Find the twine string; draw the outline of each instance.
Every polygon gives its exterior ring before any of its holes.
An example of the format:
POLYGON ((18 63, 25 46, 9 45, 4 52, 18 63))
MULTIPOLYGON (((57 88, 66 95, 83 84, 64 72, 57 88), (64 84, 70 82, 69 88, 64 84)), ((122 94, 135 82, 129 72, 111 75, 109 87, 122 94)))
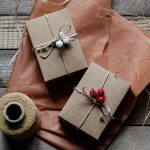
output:
POLYGON ((64 56, 61 50, 59 50, 60 54, 60 56, 62 59, 63 63, 68 75, 70 75, 70 71, 69 71, 67 63, 66 64, 64 56))
MULTIPOLYGON (((89 115, 90 115, 92 111, 95 107, 96 106, 98 108, 100 116, 100 121, 105 122, 104 117, 105 116, 110 118, 112 117, 110 108, 109 107, 104 105, 105 104, 101 104, 97 101, 98 100, 94 98, 89 95, 89 92, 85 91, 88 89, 93 89, 91 90, 95 89, 90 86, 83 86, 82 90, 80 90, 80 89, 76 87, 75 89, 78 93, 82 94, 88 98, 87 100, 91 102, 92 105, 88 111, 83 119, 80 123, 78 127, 78 129, 80 129, 87 119, 89 115)), ((104 81, 103 82, 100 87, 101 87, 102 89, 105 84, 110 74, 110 72, 108 72, 106 76, 104 81)))
MULTIPOLYGON (((94 109, 95 105, 96 104, 92 105, 90 109, 89 109, 87 113, 83 119, 80 123, 77 129, 78 131, 80 129, 85 122, 92 111, 94 109)), ((100 117, 102 117, 102 113, 100 111, 100 117)))

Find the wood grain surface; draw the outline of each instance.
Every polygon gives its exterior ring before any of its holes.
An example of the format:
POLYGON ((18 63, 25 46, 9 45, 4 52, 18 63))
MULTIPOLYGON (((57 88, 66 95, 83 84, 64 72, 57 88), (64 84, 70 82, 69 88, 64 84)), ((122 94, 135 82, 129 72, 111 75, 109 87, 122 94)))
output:
MULTIPOLYGON (((143 16, 143 12, 145 15, 146 16, 150 16, 150 0, 112 0, 112 7, 115 11, 116 10, 121 13, 123 15, 135 15, 135 16, 139 15, 143 16), (120 12, 125 12, 123 13, 120 12)), ((15 12, 16 2, 18 2, 21 0, 0 0, 0 14, 5 15, 5 14, 10 15, 14 14, 15 12)), ((31 11, 32 7, 34 3, 34 0, 24 0, 24 1, 21 5, 19 9, 19 15, 29 15, 31 11)))
MULTIPOLYGON (((0 97, 4 95, 7 87, 7 80, 13 66, 8 67, 8 64, 19 46, 20 40, 18 37, 18 33, 15 26, 14 17, 15 9, 16 5, 15 1, 20 1, 18 0, 0 0, 0 97)), ((139 97, 138 101, 129 118, 121 129, 119 133, 113 141, 111 145, 109 146, 108 150, 131 150, 144 119, 146 111, 146 108, 149 98, 146 92, 144 90, 139 97)), ((113 0, 112 5, 114 10, 116 10, 130 21, 147 31, 150 31, 150 0, 113 0), (144 18, 143 16, 144 13, 144 18)), ((43 141, 35 137, 32 138, 25 142, 15 142, 9 139, 4 135, 0 131, 0 150, 18 150, 22 149, 23 150, 54 150, 55 148, 43 141)), ((35 0, 24 0, 19 9, 18 23, 22 33, 23 32, 24 26, 25 21, 29 18, 28 15, 30 14, 34 1, 35 0)), ((135 150, 149 150, 150 148, 150 119, 148 119, 144 128, 138 144, 135 150)))

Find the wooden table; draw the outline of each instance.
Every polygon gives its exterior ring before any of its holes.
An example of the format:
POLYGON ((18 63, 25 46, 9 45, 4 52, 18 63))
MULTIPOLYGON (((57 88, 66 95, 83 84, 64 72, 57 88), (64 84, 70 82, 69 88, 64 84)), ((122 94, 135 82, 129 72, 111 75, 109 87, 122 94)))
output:
MULTIPOLYGON (((19 40, 17 31, 14 24, 14 16, 13 16, 15 8, 15 2, 12 0, 0 0, 0 96, 4 95, 7 84, 7 77, 6 75, 8 64, 12 57, 15 53, 19 45, 19 40)), ((139 98, 135 108, 129 118, 121 129, 121 130, 112 143, 108 149, 111 150, 127 150, 131 149, 133 145, 143 122, 146 111, 146 107, 148 100, 148 96, 146 92, 143 92, 139 98)), ((150 17, 150 0, 121 0, 113 0, 113 8, 119 12, 125 17, 129 20, 146 30, 150 30, 150 17), (128 16, 133 13, 136 16, 128 16), (145 17, 142 16, 144 11, 145 17), (127 13, 121 13, 123 9, 123 11, 127 13)), ((0 131, 0 150, 52 150, 56 148, 54 148, 43 141, 35 137, 27 141, 19 142, 15 142, 7 138, 0 131)), ((140 137, 140 141, 136 148, 138 150, 150 150, 150 119, 148 119, 143 129, 142 137, 140 137)), ((34 2, 34 0, 25 0, 22 6, 19 10, 19 25, 22 32, 24 28, 24 23, 28 18, 34 2)), ((9 69, 9 73, 12 71, 9 69)))

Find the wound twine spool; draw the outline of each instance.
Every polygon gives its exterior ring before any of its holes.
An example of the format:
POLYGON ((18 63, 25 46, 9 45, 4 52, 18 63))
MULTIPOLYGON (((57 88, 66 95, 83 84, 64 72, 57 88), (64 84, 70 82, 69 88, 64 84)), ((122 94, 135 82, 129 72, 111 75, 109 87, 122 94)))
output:
POLYGON ((0 99, 0 128, 5 134, 14 139, 23 139, 31 137, 37 130, 39 128, 40 120, 38 110, 34 103, 33 102, 27 95, 20 93, 13 92, 15 93, 10 93, 5 95, 1 98, 0 99))

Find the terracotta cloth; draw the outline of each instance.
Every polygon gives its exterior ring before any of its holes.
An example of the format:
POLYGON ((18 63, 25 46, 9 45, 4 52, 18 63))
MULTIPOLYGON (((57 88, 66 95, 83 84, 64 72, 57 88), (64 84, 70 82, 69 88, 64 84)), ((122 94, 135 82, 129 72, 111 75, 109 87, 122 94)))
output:
POLYGON ((102 149, 106 148, 125 120, 134 106, 136 101, 135 96, 136 98, 149 82, 150 78, 150 46, 150 42, 149 35, 134 25, 125 20, 114 11, 110 12, 111 6, 111 0, 71 0, 66 6, 56 6, 41 2, 41 0, 36 0, 31 16, 33 18, 43 15, 45 13, 52 12, 67 7, 70 13, 77 32, 79 33, 79 38, 85 57, 89 65, 91 61, 95 61, 98 64, 115 73, 122 78, 130 82, 132 86, 131 91, 133 95, 128 97, 123 105, 119 109, 117 115, 120 119, 120 121, 115 121, 111 123, 111 128, 107 128, 98 144, 94 145, 85 142, 65 133, 62 128, 59 122, 58 115, 68 98, 72 92, 73 88, 78 82, 80 78, 74 78, 74 76, 49 86, 49 91, 46 87, 42 77, 34 54, 32 51, 32 45, 27 31, 24 31, 22 48, 16 60, 16 62, 12 72, 8 87, 7 92, 11 92, 15 91, 24 93, 32 97, 40 111, 41 119, 42 123, 38 135, 40 137, 59 149, 71 150, 96 149, 102 149))

